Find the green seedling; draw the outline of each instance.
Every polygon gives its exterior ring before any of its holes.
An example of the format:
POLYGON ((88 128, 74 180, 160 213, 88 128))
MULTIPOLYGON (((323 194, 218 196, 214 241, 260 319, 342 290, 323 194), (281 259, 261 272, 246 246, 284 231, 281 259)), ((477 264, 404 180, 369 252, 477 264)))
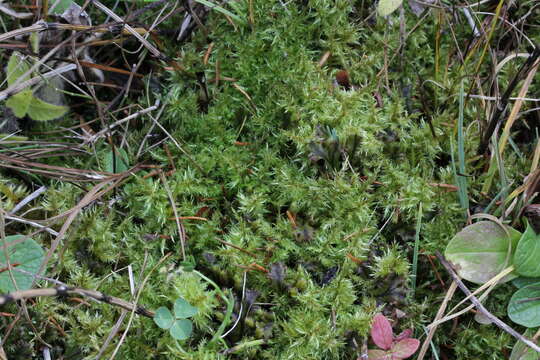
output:
MULTIPOLYGON (((6 106, 12 110, 14 115, 18 118, 22 118, 28 115, 32 119, 38 121, 46 121, 58 118, 66 114, 69 109, 69 107, 52 104, 42 100, 36 96, 33 90, 29 89, 25 89, 11 96, 6 102, 6 106)), ((30 79, 30 75, 26 75, 30 69, 30 65, 19 53, 15 52, 10 57, 7 68, 7 82, 9 87, 22 83, 30 79)), ((51 91, 57 91, 53 89, 51 91)))
POLYGON ((160 328, 168 330, 172 337, 177 340, 184 340, 190 337, 193 327, 192 322, 187 319, 197 314, 198 309, 190 304, 182 298, 178 298, 175 302, 173 308, 173 313, 167 307, 159 307, 155 313, 154 321, 160 328))

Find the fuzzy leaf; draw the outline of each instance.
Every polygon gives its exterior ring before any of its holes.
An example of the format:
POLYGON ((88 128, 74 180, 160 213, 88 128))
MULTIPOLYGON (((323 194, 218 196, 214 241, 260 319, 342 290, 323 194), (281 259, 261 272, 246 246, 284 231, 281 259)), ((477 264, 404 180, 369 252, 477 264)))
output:
POLYGON ((392 355, 394 359, 404 359, 409 357, 413 355, 417 350, 420 344, 419 340, 411 338, 407 338, 395 343, 391 350, 392 355))
POLYGON ((24 90, 10 97, 6 102, 6 106, 12 110, 14 115, 18 118, 23 118, 27 113, 31 102, 33 98, 32 91, 30 90, 24 90))
MULTIPOLYGON (((30 68, 29 64, 23 59, 21 54, 17 52, 13 52, 8 62, 7 70, 7 80, 8 86, 12 86, 23 74, 27 72, 30 68)), ((26 81, 31 77, 28 75, 20 80, 20 82, 26 81)))
POLYGON ((198 309, 190 304, 185 300, 183 298, 179 298, 175 301, 174 306, 174 314, 177 319, 184 319, 189 318, 195 315, 198 311, 198 309))
POLYGON ((387 352, 387 351, 376 349, 372 349, 374 350, 368 350, 368 360, 392 360, 392 354, 387 352))
POLYGON ((540 300, 533 300, 540 297, 540 283, 529 285, 520 289, 513 294, 508 305, 508 315, 513 322, 530 328, 540 326, 540 300))
POLYGON ((62 106, 51 104, 33 96, 28 109, 28 114, 31 119, 38 121, 46 121, 56 119, 63 116, 68 112, 69 108, 65 106, 62 106))
POLYGON ((378 5, 378 9, 377 9, 380 16, 387 16, 389 15, 402 5, 402 0, 380 0, 378 5))
MULTIPOLYGON (((12 235, 5 238, 8 245, 8 254, 10 264, 18 269, 26 271, 30 274, 13 271, 12 273, 17 286, 14 285, 8 270, 0 272, 0 291, 5 293, 20 290, 26 290, 31 288, 33 280, 32 274, 37 274, 43 260, 44 255, 44 251, 40 245, 32 239, 26 238, 22 235, 12 235)), ((7 268, 7 262, 4 250, 0 250, 0 267, 7 268)))
MULTIPOLYGON (((448 260, 455 264, 459 275, 463 278, 474 283, 483 284, 504 269, 512 264, 513 254, 515 250, 521 234, 516 230, 510 227, 505 227, 510 235, 509 237, 500 225, 494 222, 488 221, 481 221, 468 226, 454 236, 446 248, 445 255, 448 260), (507 255, 509 250, 511 251, 510 256, 507 255)), ((504 282, 511 280, 516 277, 513 273, 501 280, 504 282)))
POLYGON ((164 307, 159 307, 156 311, 153 319, 157 326, 158 325, 160 328, 165 329, 170 329, 174 322, 174 318, 172 314, 168 308, 164 307))
POLYGON ((174 324, 172 326, 169 331, 172 337, 177 340, 183 340, 188 339, 192 332, 192 324, 190 320, 184 319, 178 319, 180 320, 175 320, 174 324))
POLYGON ((540 262, 537 260, 540 259, 540 235, 537 235, 529 223, 526 230, 521 237, 514 256, 514 265, 518 274, 527 277, 540 277, 540 262))
POLYGON ((385 316, 381 314, 376 314, 373 320, 373 324, 371 330, 371 336, 374 343, 380 348, 384 350, 387 350, 391 348, 393 340, 393 331, 391 325, 389 321, 385 316))

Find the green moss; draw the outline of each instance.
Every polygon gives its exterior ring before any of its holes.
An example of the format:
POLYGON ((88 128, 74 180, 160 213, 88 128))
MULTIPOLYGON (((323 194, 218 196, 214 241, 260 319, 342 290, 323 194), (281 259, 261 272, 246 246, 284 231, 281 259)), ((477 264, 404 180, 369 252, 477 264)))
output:
MULTIPOLYGON (((133 268, 135 287, 142 286, 139 303, 151 309, 170 305, 181 296, 200 310, 194 318, 194 336, 178 344, 150 320, 136 315, 128 328, 125 320, 119 332, 130 331, 116 358, 211 359, 356 359, 369 333, 371 317, 378 312, 399 309, 407 315, 396 324, 397 331, 413 325, 417 338, 423 336, 423 327, 435 316, 443 291, 426 256, 420 255, 416 294, 411 294, 409 282, 415 227, 419 203, 424 211, 420 241, 422 255, 440 251, 466 220, 456 194, 436 185, 455 183, 449 156, 457 110, 456 85, 464 73, 451 62, 455 45, 449 35, 441 38, 440 59, 448 74, 435 74, 434 36, 436 16, 428 16, 410 35, 402 49, 398 18, 363 20, 373 9, 366 1, 313 0, 300 2, 253 1, 255 24, 233 28, 222 15, 213 12, 207 24, 208 34, 198 30, 182 48, 169 44, 186 72, 168 71, 161 75, 163 94, 152 94, 168 105, 159 121, 180 144, 168 143, 176 170, 165 177, 179 216, 200 218, 183 220, 188 255, 194 259, 198 269, 236 299, 231 325, 239 317, 244 274, 248 268, 246 290, 253 291, 251 304, 245 297, 236 329, 221 341, 210 342, 225 318, 226 304, 214 287, 194 273, 182 270, 180 238, 167 191, 159 176, 146 177, 151 170, 138 172, 119 188, 83 209, 67 233, 64 256, 55 255, 56 275, 64 282, 127 299, 132 297, 127 265, 133 268), (346 68, 355 90, 347 90, 333 84, 336 72, 346 68), (206 104, 196 77, 203 72, 210 97, 206 104), (201 60, 211 41, 215 44, 206 67, 201 60), (332 53, 324 67, 317 64, 326 51, 332 53), (227 356, 219 352, 237 345, 238 350, 227 356), (237 81, 211 81, 218 74, 237 81), (171 257, 154 269, 167 253, 171 257)), ((76 358, 94 358, 118 319, 119 309, 102 304, 39 299, 35 311, 55 318, 66 333, 58 346, 76 358)), ((434 338, 436 345, 455 358, 483 358, 488 348, 492 359, 503 359, 500 350, 511 346, 512 340, 495 328, 477 325, 468 316, 461 318, 453 334, 446 323, 434 338)), ((49 187, 33 217, 53 217, 72 208, 90 187, 49 180, 49 187)), ((158 146, 135 160, 139 145, 148 132, 152 122, 144 120, 128 132, 125 148, 132 162, 170 166, 166 152, 158 146)), ((48 159, 50 164, 98 170, 110 146, 102 141, 95 144, 95 157, 48 159)), ((465 110, 467 159, 472 159, 480 140, 475 122, 481 109, 472 99, 465 110)), ((0 188, 3 204, 8 210, 31 190, 2 173, 0 188)), ((505 175, 518 180, 531 165, 527 145, 521 145, 521 154, 509 151, 505 175)), ((470 162, 470 202, 485 206, 485 195, 480 193, 486 175, 473 170, 480 165, 470 162)), ((510 289, 497 289, 489 307, 500 316, 504 316, 504 303, 510 289)), ((248 0, 230 4, 241 16, 249 12, 248 0)), ((410 30, 419 20, 406 10, 405 25, 410 30)), ((47 337, 58 336, 57 329, 49 326, 42 330, 47 337)), ((119 340, 117 336, 105 353, 110 355, 119 340)), ((24 346, 14 344, 5 349, 15 353, 24 346)), ((454 35, 461 39, 469 35, 461 28, 454 35)), ((46 247, 51 240, 43 234, 41 241, 46 247)), ((27 342, 37 340, 26 333, 27 342)), ((493 191, 501 187, 497 179, 493 191)))

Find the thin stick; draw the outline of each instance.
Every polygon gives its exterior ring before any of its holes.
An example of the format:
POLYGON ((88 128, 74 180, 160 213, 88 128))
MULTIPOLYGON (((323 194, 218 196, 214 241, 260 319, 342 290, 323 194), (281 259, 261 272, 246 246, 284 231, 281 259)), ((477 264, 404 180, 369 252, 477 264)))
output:
MULTIPOLYGON (((434 320, 435 322, 441 319, 447 307, 448 303, 454 295, 456 288, 457 290, 457 286, 456 281, 452 282, 438 311, 434 320)), ((416 360, 422 360, 427 352, 429 345, 438 326, 434 326, 430 328, 426 338, 422 346, 419 354, 416 360)))
POLYGON ((141 306, 133 304, 122 299, 110 296, 98 291, 89 290, 73 287, 60 286, 52 288, 33 289, 17 291, 8 294, 0 295, 0 306, 13 302, 25 299, 50 296, 80 295, 91 298, 110 305, 116 306, 146 317, 153 318, 154 314, 153 312, 141 306))
POLYGON ((470 300, 476 307, 478 311, 479 311, 498 327, 512 336, 521 341, 534 350, 540 354, 540 347, 520 334, 515 330, 506 324, 501 320, 487 310, 476 297, 472 295, 471 291, 467 288, 456 273, 451 264, 445 259, 443 255, 436 251, 436 256, 458 286, 467 296, 470 296, 470 300))

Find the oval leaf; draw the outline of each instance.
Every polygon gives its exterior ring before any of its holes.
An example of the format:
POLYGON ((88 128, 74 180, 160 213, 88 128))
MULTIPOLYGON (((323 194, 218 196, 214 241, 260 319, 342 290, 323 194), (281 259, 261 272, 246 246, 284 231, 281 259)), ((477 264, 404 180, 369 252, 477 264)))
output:
POLYGON ((174 318, 170 310, 165 307, 161 307, 156 310, 153 320, 160 328, 165 329, 170 329, 174 322, 174 318))
POLYGON ((192 324, 190 320, 182 319, 178 319, 180 320, 175 320, 174 324, 172 326, 169 331, 172 337, 177 340, 183 340, 188 339, 192 332, 192 324))
POLYGON ((183 298, 179 298, 175 301, 174 308, 174 313, 176 318, 179 319, 184 319, 189 318, 193 316, 198 312, 197 308, 191 305, 185 300, 183 298))
MULTIPOLYGON (((12 271, 13 277, 17 286, 14 285, 8 270, 0 272, 0 288, 1 292, 12 292, 17 290, 26 290, 31 288, 33 282, 33 278, 31 274, 37 274, 43 260, 44 255, 44 251, 40 245, 32 239, 21 235, 12 235, 5 238, 8 245, 8 254, 10 264, 18 269, 23 270, 28 273, 23 273, 16 271, 12 271)), ((1 249, 0 254, 0 267, 4 269, 7 267, 7 261, 5 256, 5 252, 1 249)))
MULTIPOLYGON (((453 238, 448 245, 445 252, 445 257, 455 265, 458 273, 462 278, 475 283, 482 284, 490 279, 512 264, 513 253, 522 234, 510 227, 505 227, 510 235, 510 237, 499 224, 489 221, 481 221, 466 227, 453 238)), ((501 282, 505 282, 513 279, 517 275, 511 274, 503 279, 501 282)))
POLYGON ((540 277, 540 235, 536 234, 532 227, 528 224, 526 230, 521 237, 514 256, 514 265, 518 274, 528 277, 540 277))
POLYGON ((392 348, 392 354, 394 359, 404 359, 409 357, 413 355, 417 350, 420 344, 419 340, 411 338, 407 338, 402 340, 401 340, 395 344, 392 348))
POLYGON ((540 283, 529 285, 520 289, 513 294, 508 305, 508 315, 513 322, 530 328, 540 326, 540 283))
POLYGON ((377 314, 374 318, 371 330, 371 336, 374 343, 380 348, 384 350, 387 350, 391 348, 393 340, 393 331, 391 325, 389 321, 385 316, 381 314, 377 314))
POLYGON ((402 4, 402 0, 380 0, 378 5, 378 9, 377 9, 380 16, 387 16, 396 10, 402 4))

